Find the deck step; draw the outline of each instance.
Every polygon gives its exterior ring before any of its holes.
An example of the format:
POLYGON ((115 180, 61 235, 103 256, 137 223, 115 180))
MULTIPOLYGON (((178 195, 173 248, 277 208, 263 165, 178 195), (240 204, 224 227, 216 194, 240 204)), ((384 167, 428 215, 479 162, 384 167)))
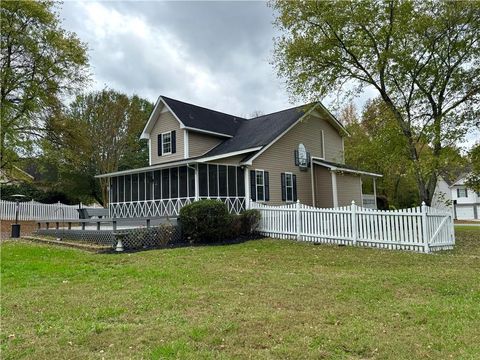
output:
POLYGON ((107 245, 90 244, 86 243, 77 242, 61 240, 57 240, 52 238, 33 236, 22 236, 21 239, 41 243, 68 247, 80 249, 93 252, 107 252, 112 251, 112 247, 107 245))

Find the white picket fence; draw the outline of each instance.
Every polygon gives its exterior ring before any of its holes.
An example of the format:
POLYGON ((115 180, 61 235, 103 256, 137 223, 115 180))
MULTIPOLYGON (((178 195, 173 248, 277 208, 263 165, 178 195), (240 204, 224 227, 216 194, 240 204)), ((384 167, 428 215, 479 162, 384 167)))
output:
MULTIPOLYGON (((83 205, 66 205, 59 202, 58 203, 50 204, 41 203, 31 200, 33 201, 19 202, 19 220, 24 221, 58 219, 64 218, 67 219, 79 219, 79 214, 77 210, 80 206, 83 207, 83 205)), ((16 202, 0 200, 0 220, 15 220, 16 208, 16 202)))
POLYGON ((326 243, 394 249, 409 250, 428 253, 434 251, 452 249, 455 243, 453 220, 451 213, 422 205, 421 207, 399 210, 387 211, 363 208, 358 206, 352 200, 352 205, 344 207, 324 209, 304 205, 299 202, 282 206, 269 206, 255 202, 251 202, 251 208, 259 210, 261 214, 261 220, 259 226, 260 233, 267 236, 320 243, 326 243))

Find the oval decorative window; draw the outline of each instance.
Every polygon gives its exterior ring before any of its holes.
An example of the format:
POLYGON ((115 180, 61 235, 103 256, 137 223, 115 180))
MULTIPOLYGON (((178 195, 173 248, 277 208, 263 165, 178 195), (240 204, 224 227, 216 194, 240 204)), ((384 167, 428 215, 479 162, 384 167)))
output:
POLYGON ((305 147, 303 143, 300 143, 298 147, 298 163, 300 167, 302 167, 306 168, 308 165, 307 156, 307 152, 305 147))

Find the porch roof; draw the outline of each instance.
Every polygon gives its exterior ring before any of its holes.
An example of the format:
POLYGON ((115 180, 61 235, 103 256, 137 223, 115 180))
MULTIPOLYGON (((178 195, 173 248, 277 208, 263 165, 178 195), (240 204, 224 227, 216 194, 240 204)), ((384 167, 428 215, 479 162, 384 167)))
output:
POLYGON ((198 162, 197 160, 201 158, 201 156, 182 160, 177 160, 149 166, 140 168, 131 169, 96 175, 95 178, 104 178, 132 174, 146 172, 159 169, 172 167, 182 165, 194 164, 198 162))
POLYGON ((331 170, 332 171, 339 171, 353 173, 375 177, 383 177, 383 175, 366 171, 360 170, 348 165, 332 162, 317 158, 312 158, 312 162, 317 165, 325 167, 331 170))

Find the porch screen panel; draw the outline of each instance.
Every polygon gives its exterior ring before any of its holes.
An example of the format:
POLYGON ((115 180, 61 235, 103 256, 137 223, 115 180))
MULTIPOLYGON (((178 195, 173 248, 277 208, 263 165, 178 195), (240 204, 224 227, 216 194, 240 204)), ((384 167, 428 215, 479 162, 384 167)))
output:
POLYGON ((132 174, 132 200, 130 201, 138 201, 139 197, 138 192, 138 174, 132 174))
POLYGON ((237 192, 236 187, 236 167, 234 166, 228 166, 228 196, 231 197, 235 197, 237 192))
POLYGON ((113 177, 111 181, 112 197, 112 202, 117 202, 118 198, 118 192, 117 194, 118 188, 118 181, 117 177, 113 177))
POLYGON ((131 175, 126 175, 125 178, 125 202, 127 202, 131 201, 131 188, 132 190, 131 181, 131 175))
POLYGON ((222 197, 227 196, 227 167, 222 165, 219 165, 219 170, 218 174, 219 178, 219 195, 222 196, 222 197))
POLYGON ((154 199, 161 199, 161 170, 158 170, 153 173, 154 184, 153 188, 154 194, 154 199))
POLYGON ((124 176, 119 176, 118 179, 118 184, 117 182, 118 190, 118 202, 124 202, 124 176))
POLYGON ((208 172, 207 165, 203 164, 199 164, 198 166, 199 176, 199 196, 204 197, 208 196, 208 178, 207 176, 208 172))
POLYGON ((209 192, 209 196, 212 197, 217 197, 218 195, 218 185, 217 187, 218 181, 217 177, 218 175, 218 166, 216 165, 209 164, 208 167, 208 176, 209 192))
POLYGON ((188 188, 187 175, 187 167, 185 166, 181 166, 183 167, 179 167, 179 197, 184 198, 188 196, 188 192, 187 186, 188 188))
POLYGON ((139 201, 144 201, 145 199, 145 173, 139 173, 139 201))
POLYGON ((171 198, 178 198, 178 168, 171 168, 170 171, 171 176, 170 179, 170 187, 171 191, 170 192, 171 198))
POLYGON ((153 181, 153 172, 147 172, 146 175, 146 200, 152 200, 153 181))
POLYGON ((170 180, 170 173, 169 169, 163 169, 162 172, 162 180, 161 184, 162 188, 162 199, 166 199, 170 198, 170 193, 169 189, 170 185, 169 186, 170 180))
POLYGON ((190 197, 194 197, 195 195, 195 170, 191 168, 188 168, 188 196, 190 197))
POLYGON ((244 169, 237 167, 237 196, 241 197, 245 196, 245 186, 244 169))

